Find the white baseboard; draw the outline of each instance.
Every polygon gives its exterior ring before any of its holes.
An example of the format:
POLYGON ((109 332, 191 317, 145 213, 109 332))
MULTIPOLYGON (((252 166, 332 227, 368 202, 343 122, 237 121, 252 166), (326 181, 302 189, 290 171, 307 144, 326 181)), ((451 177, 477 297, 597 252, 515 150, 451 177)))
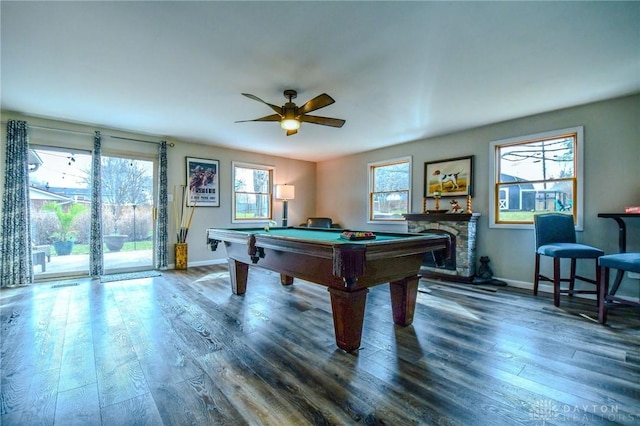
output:
MULTIPOLYGON (((502 278, 496 278, 505 282, 512 287, 530 290, 533 293, 533 283, 506 279, 502 278)), ((553 293, 553 285, 549 283, 539 283, 538 292, 553 293)), ((596 294, 576 294, 575 297, 580 297, 593 300, 596 300, 596 294)), ((635 300, 632 296, 616 295, 616 297, 627 300, 634 302, 635 300)))
MULTIPOLYGON (((214 259, 216 260, 211 260, 192 262, 188 262, 187 267, 208 266, 223 264, 227 264, 227 259, 214 259)), ((175 269, 175 263, 168 265, 168 269, 175 269)))

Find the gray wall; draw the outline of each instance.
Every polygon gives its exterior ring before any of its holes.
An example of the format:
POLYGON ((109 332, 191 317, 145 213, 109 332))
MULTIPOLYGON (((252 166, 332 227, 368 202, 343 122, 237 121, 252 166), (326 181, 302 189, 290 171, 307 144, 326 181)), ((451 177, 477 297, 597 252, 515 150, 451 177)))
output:
MULTIPOLYGON (((367 223, 368 162, 377 161, 411 155, 413 160, 412 212, 421 212, 422 205, 424 162, 474 154, 474 197, 472 201, 473 211, 482 213, 478 228, 478 255, 489 255, 495 276, 506 280, 516 286, 531 287, 533 278, 533 230, 495 229, 489 227, 489 145, 490 141, 583 125, 585 130, 584 187, 584 232, 579 232, 578 241, 598 246, 608 253, 617 252, 617 226, 612 219, 597 218, 599 212, 620 212, 627 205, 640 205, 640 95, 632 96, 565 109, 495 124, 458 133, 432 138, 319 163, 317 167, 317 215, 332 217, 346 227, 361 229, 403 231, 407 225, 376 225, 367 223)), ((640 219, 628 220, 628 251, 640 251, 640 219)), ((622 289, 625 294, 638 295, 638 281, 625 278, 622 289)), ((590 267, 584 274, 594 275, 590 267)))

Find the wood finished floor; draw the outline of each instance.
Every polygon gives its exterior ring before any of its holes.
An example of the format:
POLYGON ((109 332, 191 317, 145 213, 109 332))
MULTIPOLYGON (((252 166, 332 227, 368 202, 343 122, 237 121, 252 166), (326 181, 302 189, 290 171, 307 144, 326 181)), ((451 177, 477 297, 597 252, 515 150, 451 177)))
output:
POLYGON ((336 349, 327 288, 297 280, 292 287, 281 287, 277 274, 251 267, 247 295, 232 296, 226 266, 212 266, 165 272, 159 277, 108 283, 88 280, 40 283, 27 288, 1 290, 1 425, 308 425, 375 425, 442 424, 447 425, 640 424, 640 318, 637 310, 627 308, 610 311, 608 327, 600 325, 586 317, 596 318, 595 302, 564 296, 556 309, 549 293, 534 297, 527 291, 504 287, 492 292, 468 285, 421 282, 414 324, 405 328, 393 326, 387 284, 372 289, 367 299, 362 348, 354 355, 336 349))

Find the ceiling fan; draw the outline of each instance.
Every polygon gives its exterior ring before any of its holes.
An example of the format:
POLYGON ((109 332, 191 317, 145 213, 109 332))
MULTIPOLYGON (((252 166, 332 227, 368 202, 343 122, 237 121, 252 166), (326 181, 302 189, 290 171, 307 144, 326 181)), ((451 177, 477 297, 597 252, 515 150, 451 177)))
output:
POLYGON ((236 123, 242 122, 259 121, 276 121, 280 122, 282 129, 286 130, 286 136, 295 135, 300 127, 301 122, 306 122, 314 124, 336 127, 343 127, 345 120, 312 115, 308 115, 308 113, 333 104, 335 101, 332 97, 324 93, 310 100, 300 107, 291 101, 297 97, 297 91, 289 89, 284 91, 284 96, 289 100, 281 107, 266 102, 252 94, 242 93, 242 95, 265 104, 269 106, 277 114, 274 114, 252 120, 248 120, 236 121, 236 123))

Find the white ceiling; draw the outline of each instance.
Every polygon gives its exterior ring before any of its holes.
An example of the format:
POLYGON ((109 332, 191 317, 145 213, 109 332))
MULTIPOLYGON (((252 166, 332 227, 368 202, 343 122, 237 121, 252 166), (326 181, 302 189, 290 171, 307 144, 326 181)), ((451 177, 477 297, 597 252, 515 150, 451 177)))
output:
POLYGON ((532 114, 640 92, 640 2, 146 2, 1 2, 1 106, 4 110, 282 156, 317 161, 439 135, 532 114), (248 92, 272 104, 284 105, 283 89, 297 89, 299 105, 323 92, 330 94, 337 102, 312 114, 346 119, 343 129, 304 123, 297 135, 287 137, 276 122, 233 123, 272 114, 270 107, 240 95, 248 92))

